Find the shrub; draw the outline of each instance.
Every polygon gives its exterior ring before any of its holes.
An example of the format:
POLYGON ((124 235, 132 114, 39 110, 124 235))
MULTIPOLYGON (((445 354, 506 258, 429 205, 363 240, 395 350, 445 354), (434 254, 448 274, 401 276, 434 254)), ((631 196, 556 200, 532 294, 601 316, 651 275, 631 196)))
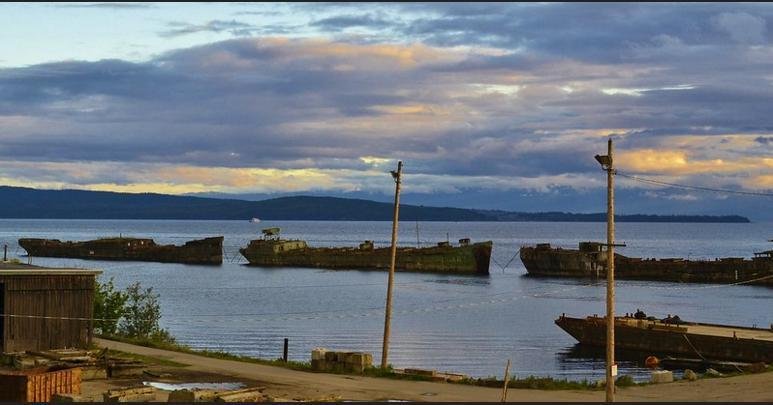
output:
POLYGON ((103 285, 96 280, 95 285, 94 310, 94 326, 98 334, 112 335, 116 333, 118 323, 124 312, 124 305, 127 299, 126 293, 116 290, 112 278, 103 285))
POLYGON ((142 289, 138 281, 126 288, 126 300, 123 310, 123 316, 118 326, 118 332, 120 335, 132 338, 146 338, 158 341, 174 341, 173 337, 165 330, 160 328, 159 323, 161 316, 161 312, 160 305, 158 301, 158 294, 153 293, 152 288, 142 289))

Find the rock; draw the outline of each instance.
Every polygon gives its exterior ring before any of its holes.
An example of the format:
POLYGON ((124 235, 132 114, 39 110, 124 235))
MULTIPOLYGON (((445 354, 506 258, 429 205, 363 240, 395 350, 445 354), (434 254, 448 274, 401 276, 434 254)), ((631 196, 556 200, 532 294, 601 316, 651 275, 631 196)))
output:
POLYGON ((692 381, 696 381, 698 377, 696 373, 692 370, 688 369, 685 369, 684 372, 683 379, 685 380, 692 381))
POLYGON ((663 370, 655 370, 657 371, 652 371, 651 376, 651 382, 656 384, 661 383, 666 383, 673 382, 673 374, 671 371, 663 370))
POLYGON ((711 377, 721 377, 725 375, 721 373, 714 369, 710 368, 709 368, 705 370, 705 375, 711 377))

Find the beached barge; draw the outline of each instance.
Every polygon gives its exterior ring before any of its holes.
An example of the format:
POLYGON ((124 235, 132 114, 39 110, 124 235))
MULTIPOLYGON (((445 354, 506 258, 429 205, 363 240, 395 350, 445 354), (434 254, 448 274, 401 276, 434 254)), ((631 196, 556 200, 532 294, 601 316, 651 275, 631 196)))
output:
MULTIPOLYGON (((757 252, 752 259, 736 258, 721 258, 713 260, 687 260, 680 258, 646 259, 631 257, 615 254, 615 278, 622 279, 685 282, 720 283, 732 283, 741 282, 760 285, 773 285, 773 251, 757 252)), ((606 252, 603 248, 604 244, 593 242, 581 242, 578 249, 553 248, 548 244, 538 244, 534 247, 521 247, 520 257, 528 273, 538 276, 606 278, 606 252)))
POLYGON ((168 262, 194 264, 222 264, 222 247, 224 238, 221 236, 189 241, 182 246, 170 245, 157 245, 153 239, 119 237, 77 242, 48 239, 26 238, 19 239, 19 245, 26 250, 29 256, 38 257, 56 257, 101 260, 136 261, 168 262))
MULTIPOLYGON (((310 247, 302 240, 288 240, 279 238, 279 228, 263 229, 263 238, 251 241, 247 247, 240 249, 241 254, 247 259, 250 265, 263 266, 306 267, 338 269, 365 269, 388 270, 390 266, 390 247, 375 248, 372 241, 366 241, 357 247, 316 248, 310 247)), ((470 243, 470 239, 462 239, 456 247, 444 241, 435 246, 423 248, 397 248, 396 271, 453 273, 461 273, 485 275, 489 274, 489 268, 492 242, 470 243)))
MULTIPOLYGON (((773 363, 773 329, 766 329, 698 323, 687 323, 671 324, 656 320, 638 319, 631 317, 616 317, 615 322, 615 345, 617 349, 641 352, 645 355, 661 355, 665 354, 682 355, 704 359, 745 362, 753 363, 758 362, 773 363)), ((563 315, 554 322, 583 345, 604 347, 606 343, 606 318, 594 316, 583 318, 574 318, 563 315)))

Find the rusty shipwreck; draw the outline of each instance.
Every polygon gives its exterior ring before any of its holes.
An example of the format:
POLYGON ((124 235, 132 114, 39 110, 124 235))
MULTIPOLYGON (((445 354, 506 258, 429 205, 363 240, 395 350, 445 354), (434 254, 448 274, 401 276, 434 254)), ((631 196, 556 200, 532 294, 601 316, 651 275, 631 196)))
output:
MULTIPOLYGON (((735 258, 720 258, 712 260, 687 260, 680 258, 646 259, 631 257, 615 254, 615 277, 621 279, 709 283, 741 283, 773 286, 773 250, 755 253, 753 259, 735 258)), ((520 257, 528 273, 537 276, 606 278, 606 252, 602 243, 590 242, 581 242, 578 249, 553 248, 548 244, 539 244, 520 248, 520 257)))
MULTIPOLYGON (((769 329, 701 323, 685 322, 672 323, 667 320, 639 319, 635 317, 615 317, 615 348, 623 350, 629 350, 649 355, 675 355, 699 358, 704 361, 711 360, 733 361, 754 363, 758 362, 769 363, 773 362, 773 328, 769 329)), ((554 322, 583 345, 599 347, 604 347, 606 343, 606 317, 591 316, 584 318, 576 318, 563 315, 554 322)))
MULTIPOLYGON (((366 241, 357 247, 309 247, 305 241, 283 239, 279 237, 280 228, 264 228, 262 239, 252 240, 247 247, 240 249, 241 254, 247 259, 250 265, 261 266, 306 267, 340 269, 365 269, 388 270, 390 265, 390 248, 375 248, 373 241, 366 241)), ((402 247, 397 249, 396 271, 450 273, 488 275, 492 245, 491 241, 470 244, 470 239, 461 239, 456 247, 445 241, 434 246, 421 248, 402 247)))
POLYGON ((183 246, 171 245, 157 245, 153 239, 120 237, 108 238, 86 241, 62 241, 55 239, 23 238, 18 240, 19 245, 26 250, 29 256, 38 257, 56 257, 101 260, 162 262, 196 264, 222 264, 222 254, 223 236, 188 241, 183 246))

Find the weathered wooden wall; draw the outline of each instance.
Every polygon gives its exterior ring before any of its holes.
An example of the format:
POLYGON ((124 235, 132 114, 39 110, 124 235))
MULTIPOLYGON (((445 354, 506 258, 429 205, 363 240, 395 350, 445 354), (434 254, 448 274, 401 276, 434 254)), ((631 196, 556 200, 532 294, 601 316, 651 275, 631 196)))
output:
POLYGON ((5 294, 4 311, 6 315, 20 315, 20 317, 4 316, 3 352, 15 352, 19 351, 74 347, 84 348, 88 346, 92 332, 90 319, 93 315, 94 283, 95 275, 68 274, 56 275, 0 275, 0 284, 4 284, 5 294), (65 319, 50 319, 41 317, 62 318, 85 318, 81 320, 65 319))

